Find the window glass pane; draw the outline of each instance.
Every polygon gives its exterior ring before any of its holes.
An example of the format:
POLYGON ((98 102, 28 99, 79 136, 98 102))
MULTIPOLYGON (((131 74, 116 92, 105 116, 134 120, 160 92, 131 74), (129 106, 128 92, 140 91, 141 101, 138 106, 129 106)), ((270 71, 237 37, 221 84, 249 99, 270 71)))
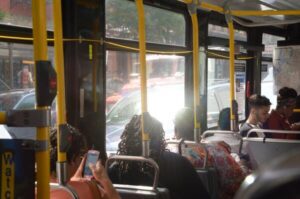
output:
MULTIPOLYGON (((270 60, 270 62, 263 62, 262 64, 261 77, 261 94, 265 96, 270 99, 271 103, 272 103, 271 108, 275 108, 277 103, 276 100, 277 96, 274 92, 274 83, 273 68, 273 64, 270 60)), ((273 51, 276 46, 277 46, 277 42, 285 39, 282 37, 276 36, 264 33, 263 36, 263 44, 265 45, 265 49, 262 53, 264 57, 273 58, 273 51)))
MULTIPOLYGON (((108 151, 116 151, 120 140, 120 136, 123 131, 125 126, 134 114, 140 114, 141 110, 140 87, 139 58, 137 53, 107 51, 106 93, 106 106, 107 110, 106 131, 106 146, 108 151)), ((178 109, 184 106, 184 69, 185 61, 183 56, 167 55, 161 55, 149 54, 146 56, 147 70, 147 74, 148 78, 147 82, 148 102, 148 110, 152 116, 153 116, 163 123, 163 126, 166 133, 166 138, 173 136, 174 128, 173 123, 173 119, 178 109)))
MULTIPOLYGON (((229 39, 229 32, 227 27, 220 26, 216 25, 209 24, 208 29, 208 34, 209 36, 222 38, 229 39)), ((247 41, 247 35, 245 31, 239 30, 235 30, 234 32, 235 40, 243 41, 247 41)))
MULTIPOLYGON (((147 42, 163 44, 183 46, 185 45, 185 20, 183 15, 181 14, 145 5, 146 33, 146 40, 147 42)), ((106 2, 106 37, 133 40, 138 40, 138 22, 137 11, 135 3, 131 1, 119 0, 110 0, 106 2)))
MULTIPOLYGON (((0 24, 14 25, 19 26, 32 27, 32 0, 6 0, 4 1, 0 1, 0 24)), ((52 4, 53 4, 52 0, 47 0, 46 2, 47 24, 47 28, 51 30, 53 29, 52 4)))
MULTIPOLYGON (((6 111, 10 109, 25 109, 34 108, 35 103, 34 76, 34 70, 33 47, 32 45, 1 42, 0 43, 0 111, 6 111)), ((48 54, 49 60, 53 62, 53 47, 48 47, 48 54)), ((55 115, 52 115, 52 121, 54 121, 55 115)))
MULTIPOLYGON (((224 59, 220 59, 208 58, 208 88, 207 92, 208 97, 207 104, 207 124, 208 128, 217 126, 219 117, 219 112, 225 108, 230 107, 230 95, 229 72, 229 60, 224 59)), ((239 120, 245 119, 245 61, 241 61, 235 60, 235 77, 236 81, 235 82, 235 91, 236 99, 238 103, 239 110, 238 112, 239 116, 239 120)))
POLYGON ((262 42, 265 46, 265 50, 264 48, 263 55, 264 57, 268 57, 272 58, 273 50, 277 45, 277 42, 281 40, 284 40, 284 37, 274 36, 275 35, 265 34, 264 32, 263 36, 263 40, 262 42))

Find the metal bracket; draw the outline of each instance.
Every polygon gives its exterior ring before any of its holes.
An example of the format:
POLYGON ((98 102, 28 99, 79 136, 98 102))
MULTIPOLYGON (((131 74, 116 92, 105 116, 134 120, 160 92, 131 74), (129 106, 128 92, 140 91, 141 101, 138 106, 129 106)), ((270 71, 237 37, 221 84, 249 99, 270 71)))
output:
POLYGON ((41 109, 35 110, 37 109, 33 109, 29 110, 11 110, 7 111, 7 126, 18 127, 49 127, 51 122, 51 120, 50 122, 51 114, 50 109, 41 109))
POLYGON ((49 146, 49 142, 45 140, 44 141, 32 140, 23 140, 22 143, 22 149, 27 150, 35 150, 36 152, 40 152, 48 150, 49 146))
POLYGON ((201 4, 200 1, 201 0, 193 0, 193 2, 189 4, 187 4, 188 10, 190 14, 194 14, 197 13, 197 7, 201 4))
POLYGON ((39 140, 35 141, 35 145, 34 148, 36 152, 40 152, 47 151, 49 148, 49 142, 45 140, 39 140))
POLYGON ((59 130, 60 134, 59 132, 60 140, 59 138, 60 143, 59 144, 60 148, 60 152, 68 152, 66 151, 70 148, 72 140, 72 134, 69 129, 67 124, 60 124, 59 126, 59 130))
POLYGON ((232 17, 231 12, 230 6, 231 0, 226 0, 224 4, 224 8, 225 18, 227 23, 228 25, 228 23, 233 21, 232 17))

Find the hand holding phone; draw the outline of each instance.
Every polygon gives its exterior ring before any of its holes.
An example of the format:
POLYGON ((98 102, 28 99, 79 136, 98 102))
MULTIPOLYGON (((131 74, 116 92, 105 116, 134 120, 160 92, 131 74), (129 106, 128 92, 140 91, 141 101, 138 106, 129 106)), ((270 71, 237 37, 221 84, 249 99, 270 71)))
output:
POLYGON ((92 172, 89 167, 90 162, 91 163, 95 165, 98 160, 100 152, 96 150, 89 150, 87 154, 87 156, 84 168, 83 177, 86 178, 91 178, 93 176, 92 172))

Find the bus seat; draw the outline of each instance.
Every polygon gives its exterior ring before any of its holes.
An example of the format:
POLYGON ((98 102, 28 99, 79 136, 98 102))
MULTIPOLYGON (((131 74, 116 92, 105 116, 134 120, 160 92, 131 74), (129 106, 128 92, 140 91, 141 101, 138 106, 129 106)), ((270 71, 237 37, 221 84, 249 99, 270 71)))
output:
POLYGON ((114 186, 120 195, 122 199, 169 199, 169 193, 168 189, 164 188, 161 188, 157 187, 159 178, 159 168, 156 162, 153 160, 149 158, 142 157, 136 156, 115 155, 110 157, 109 157, 106 162, 106 169, 108 169, 111 162, 117 160, 129 161, 146 162, 152 165, 155 171, 154 176, 153 186, 138 186, 132 185, 114 184, 114 186))
POLYGON ((252 129, 243 140, 244 149, 249 156, 251 165, 253 169, 257 169, 258 168, 262 165, 272 160, 281 155, 290 153, 291 150, 296 149, 300 150, 300 140, 295 140, 279 139, 269 138, 253 137, 249 137, 249 135, 255 132, 270 133, 283 133, 296 134, 300 134, 300 132, 294 131, 282 131, 274 130, 256 129, 252 129))
POLYGON ((218 198, 219 186, 218 179, 218 175, 216 169, 213 167, 208 167, 210 168, 200 169, 196 169, 196 171, 203 184, 206 188, 211 197, 211 199, 216 199, 218 198))
POLYGON ((120 195, 122 199, 169 199, 169 193, 168 189, 164 188, 160 188, 152 189, 152 187, 146 186, 138 186, 128 185, 114 184, 114 186, 120 195))
POLYGON ((194 147, 203 147, 205 153, 205 157, 204 159, 202 168, 196 168, 196 171, 203 184, 210 195, 212 199, 214 199, 218 198, 218 192, 219 188, 217 170, 213 167, 207 167, 207 160, 208 158, 207 151, 203 144, 194 142, 193 141, 175 140, 171 140, 167 142, 167 148, 171 150, 170 151, 179 153, 183 156, 186 156, 186 151, 194 147))
POLYGON ((235 199, 241 199, 239 198, 248 199, 253 199, 276 198, 300 198, 300 192, 299 188, 300 180, 300 160, 299 158, 300 154, 299 150, 295 150, 280 156, 278 156, 273 160, 257 170, 252 174, 246 178, 235 196, 235 199))
POLYGON ((238 132, 231 131, 217 130, 207 130, 209 131, 206 131, 202 134, 202 138, 201 142, 210 142, 223 141, 227 143, 231 148, 231 152, 234 153, 239 153, 241 138, 241 137, 238 132), (214 136, 211 136, 212 135, 214 136))

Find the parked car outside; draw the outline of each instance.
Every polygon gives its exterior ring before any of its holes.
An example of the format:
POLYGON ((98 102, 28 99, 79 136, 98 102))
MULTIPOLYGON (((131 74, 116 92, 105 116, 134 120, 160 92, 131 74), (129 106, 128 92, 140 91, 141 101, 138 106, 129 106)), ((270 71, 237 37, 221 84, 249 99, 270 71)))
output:
MULTIPOLYGON (((147 91, 148 97, 148 112, 162 123, 165 131, 165 139, 171 138, 174 134, 174 127, 173 120, 176 113, 180 108, 184 107, 184 84, 174 84, 172 85, 162 85, 149 87, 147 91)), ((118 147, 121 135, 126 125, 134 114, 141 114, 141 108, 140 91, 134 91, 124 97, 115 104, 107 115, 106 126, 106 148, 109 153, 115 153, 118 147)), ((224 108, 229 106, 229 83, 224 83, 209 87, 208 90, 209 95, 208 98, 208 127, 216 126, 218 121, 219 112, 224 108)))

